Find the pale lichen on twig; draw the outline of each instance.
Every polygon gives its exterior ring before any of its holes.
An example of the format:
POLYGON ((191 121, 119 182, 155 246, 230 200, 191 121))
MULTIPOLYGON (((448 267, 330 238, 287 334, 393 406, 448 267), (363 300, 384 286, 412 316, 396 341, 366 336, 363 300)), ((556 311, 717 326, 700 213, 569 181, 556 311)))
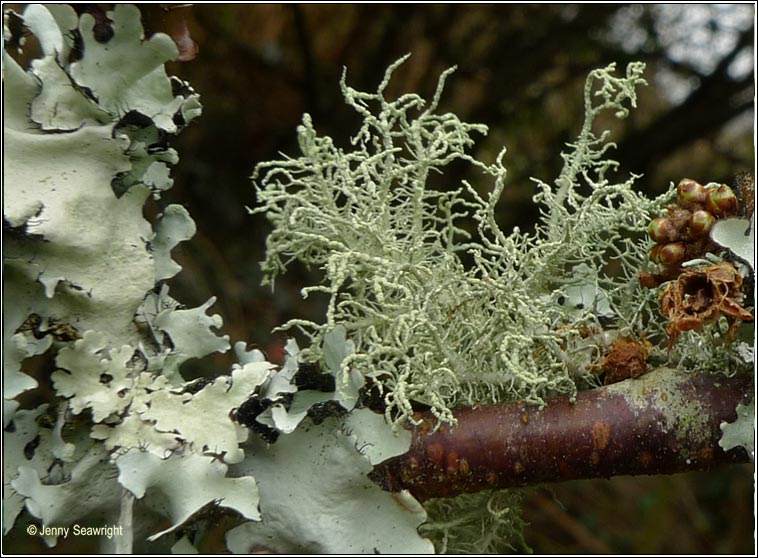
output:
POLYGON ((457 405, 520 399, 540 404, 547 393, 575 393, 577 374, 587 373, 574 365, 573 351, 587 350, 578 328, 596 323, 601 314, 617 327, 641 333, 647 322, 651 296, 638 288, 635 273, 645 259, 646 240, 636 236, 661 202, 645 199, 631 189, 634 178, 612 184, 606 174, 616 164, 607 158, 607 132, 595 137, 591 123, 600 112, 611 109, 621 118, 635 102, 635 88, 642 83, 642 63, 630 64, 625 77, 615 77, 613 65, 590 74, 585 91, 587 117, 578 140, 564 156, 565 166, 554 188, 539 181, 542 218, 535 234, 502 231, 495 220, 495 207, 505 186, 504 149, 492 164, 485 164, 466 152, 474 146, 473 134, 486 134, 487 126, 463 123, 455 114, 435 114, 449 70, 441 75, 431 104, 415 94, 405 94, 391 102, 383 95, 393 72, 404 58, 389 67, 376 93, 358 92, 342 81, 343 96, 364 120, 348 151, 336 147, 330 137, 318 135, 308 114, 297 131, 302 156, 259 164, 254 175, 259 205, 252 211, 266 213, 274 227, 268 239, 264 268, 271 282, 294 258, 324 271, 323 281, 301 292, 325 292, 330 298, 324 324, 295 319, 283 327, 298 326, 313 340, 304 355, 320 361, 322 337, 339 323, 345 326, 357 350, 342 363, 342 375, 354 368, 383 389, 388 419, 396 425, 412 418, 412 401, 425 403, 442 422, 453 422, 451 408, 457 405), (445 192, 429 187, 428 176, 461 159, 495 183, 486 200, 469 184, 445 192), (472 239, 458 222, 468 215, 478 222, 478 238, 472 239), (608 260, 619 262, 621 272, 611 277, 602 271, 608 260), (458 254, 464 250, 473 256, 474 266, 465 267, 458 254))

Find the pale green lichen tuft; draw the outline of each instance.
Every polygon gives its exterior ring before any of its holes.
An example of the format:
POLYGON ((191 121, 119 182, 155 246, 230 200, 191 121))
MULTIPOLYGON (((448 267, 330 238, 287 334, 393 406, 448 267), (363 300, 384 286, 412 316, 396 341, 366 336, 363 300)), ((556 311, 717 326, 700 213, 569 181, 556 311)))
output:
POLYGON ((518 490, 499 490, 460 495, 454 498, 433 499, 423 503, 430 518, 420 527, 420 532, 431 539, 437 553, 476 555, 532 552, 523 537, 525 524, 521 512, 522 508, 523 492, 518 490))
POLYGON ((621 118, 635 102, 635 88, 643 84, 641 63, 630 64, 624 77, 616 77, 614 65, 591 73, 585 89, 586 119, 577 142, 563 155, 565 166, 554 187, 539 181, 542 218, 535 235, 502 232, 495 219, 495 207, 505 187, 504 151, 489 165, 469 155, 476 135, 486 134, 486 126, 466 123, 453 114, 436 112, 449 71, 443 72, 431 103, 412 93, 388 101, 383 93, 402 58, 388 69, 376 93, 358 92, 342 81, 344 100, 365 119, 348 149, 337 148, 331 138, 318 135, 308 114, 297 131, 302 156, 259 164, 254 175, 259 206, 252 211, 265 213, 273 225, 263 266, 270 283, 295 258, 324 272, 322 283, 304 288, 303 296, 322 291, 330 297, 324 323, 294 320, 283 327, 298 327, 313 340, 304 357, 324 361, 323 338, 338 325, 344 326, 356 349, 342 362, 341 375, 356 369, 384 390, 388 419, 396 425, 412 418, 412 401, 425 403, 441 421, 454 422, 450 409, 457 405, 520 399, 541 405, 547 393, 575 394, 577 378, 588 374, 574 363, 593 341, 582 338, 580 327, 597 326, 600 315, 623 332, 643 335, 654 305, 653 295, 640 288, 635 274, 646 259, 647 241, 639 235, 662 200, 651 201, 632 191, 634 177, 617 184, 608 177, 617 164, 608 158, 608 131, 596 136, 591 125, 599 113, 612 109, 621 118), (428 185, 430 173, 443 174, 446 166, 458 159, 495 182, 490 194, 482 198, 470 184, 444 192, 428 185), (459 223, 467 215, 478 223, 478 238, 472 239, 459 223), (473 257, 474 265, 466 268, 459 257, 465 251, 473 257), (608 262, 622 270, 613 276, 602 271, 608 262))

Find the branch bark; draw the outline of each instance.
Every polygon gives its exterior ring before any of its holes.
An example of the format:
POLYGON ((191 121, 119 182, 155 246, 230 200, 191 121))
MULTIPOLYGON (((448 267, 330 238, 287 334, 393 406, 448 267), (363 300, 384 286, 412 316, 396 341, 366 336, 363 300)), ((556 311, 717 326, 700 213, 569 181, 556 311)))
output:
POLYGON ((707 469, 722 463, 742 463, 750 460, 742 447, 725 453, 718 444, 721 423, 735 421, 737 404, 747 402, 754 390, 752 375, 742 375, 731 378, 659 368, 639 378, 579 393, 574 402, 564 398, 552 400, 542 409, 519 402, 463 409, 455 413, 459 424, 453 428, 442 425, 434 432, 435 418, 430 414, 418 414, 421 425, 412 428, 412 443, 408 452, 380 463, 369 476, 386 490, 395 491, 406 489, 421 501, 434 497, 445 497, 492 488, 504 488, 541 483, 619 475, 664 474, 707 469))

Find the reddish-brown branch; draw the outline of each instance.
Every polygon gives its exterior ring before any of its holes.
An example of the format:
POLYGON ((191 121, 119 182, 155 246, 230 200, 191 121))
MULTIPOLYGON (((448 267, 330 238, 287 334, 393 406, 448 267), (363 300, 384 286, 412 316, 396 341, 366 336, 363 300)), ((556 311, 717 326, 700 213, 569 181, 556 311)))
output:
POLYGON ((434 416, 421 414, 422 424, 412 429, 412 443, 408 452, 377 465, 370 475, 374 481, 390 491, 407 489, 420 500, 482 490, 585 478, 608 477, 616 475, 660 474, 707 469, 718 464, 747 462, 747 454, 741 448, 725 453, 719 446, 721 421, 735 421, 737 404, 748 401, 753 391, 753 378, 749 374, 732 378, 660 369, 636 379, 579 393, 573 403, 566 399, 552 400, 542 409, 519 402, 463 409, 456 412, 457 428, 442 426, 433 433, 434 416))

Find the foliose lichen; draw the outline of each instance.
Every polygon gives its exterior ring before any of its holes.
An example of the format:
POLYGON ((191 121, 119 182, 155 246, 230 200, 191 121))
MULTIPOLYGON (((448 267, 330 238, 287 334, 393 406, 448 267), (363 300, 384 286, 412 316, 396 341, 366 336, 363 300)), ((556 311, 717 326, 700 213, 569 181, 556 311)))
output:
MULTIPOLYGON (((429 553, 433 546, 415 531, 426 513, 410 495, 404 508, 364 476, 376 452, 365 452, 368 443, 380 453, 407 451, 409 439, 394 438, 380 416, 367 435, 358 435, 361 414, 345 417, 355 406, 362 378, 353 375, 340 389, 300 390, 294 379, 300 362, 293 340, 286 363, 280 369, 241 342, 234 345, 238 361, 228 372, 189 382, 182 377, 182 363, 230 348, 229 337, 218 333, 223 319, 208 312, 215 298, 196 308, 186 308, 169 295, 166 281, 182 269, 171 257, 172 248, 193 236, 196 227, 185 208, 169 204, 152 224, 143 215, 143 204, 151 196, 159 200, 172 185, 169 169, 179 158, 168 142, 201 112, 198 97, 186 83, 167 76, 163 64, 179 54, 171 38, 160 33, 144 38, 138 9, 123 4, 104 14, 111 32, 96 37, 93 17, 62 5, 28 5, 22 15, 13 14, 14 30, 39 42, 43 56, 25 70, 8 54, 3 55, 7 98, 4 125, 4 293, 3 322, 4 534, 21 521, 41 521, 43 526, 61 528, 82 521, 117 523, 123 529, 117 537, 102 539, 103 550, 113 553, 191 551, 202 536, 202 511, 220 508, 239 520, 260 521, 259 494, 267 494, 266 513, 287 519, 290 500, 281 494, 285 489, 300 501, 316 494, 334 499, 330 521, 344 523, 345 530, 318 530, 318 540, 304 542, 310 551, 325 547, 343 553, 362 540, 378 551, 391 551, 396 543, 386 534, 403 531, 405 549, 429 553), (331 439, 340 440, 339 454, 330 460, 326 471, 335 483, 314 488, 310 475, 302 475, 298 487, 280 473, 296 464, 279 459, 288 447, 306 452, 331 439), (241 422, 240 409, 251 402, 261 411, 246 418, 279 435, 294 434, 278 451, 254 438, 259 431, 241 422), (299 427, 315 404, 326 402, 343 409, 317 432, 299 427), (20 408, 19 396, 38 387, 47 401, 35 409, 20 408), (268 469, 240 469, 252 451, 268 469), (27 358, 47 353, 47 365, 31 371, 27 358), (363 528, 368 524, 384 525, 370 541, 363 528), (320 489, 337 483, 346 489, 339 496, 320 489)), ((293 518, 271 528, 243 533, 234 539, 241 545, 284 544, 298 523, 293 518)), ((326 340, 327 368, 337 369, 354 348, 337 327, 326 340)), ((54 535, 44 539, 51 547, 57 543, 54 535)), ((20 46, 22 36, 6 44, 20 46)))
MULTIPOLYGON (((153 459, 152 475, 171 479, 178 491, 164 490, 172 504, 173 529, 207 502, 226 497, 244 517, 257 518, 257 492, 252 491, 244 504, 232 498, 242 484, 256 486, 253 477, 217 483, 214 495, 194 500, 180 495, 183 471, 224 477, 213 457, 222 455, 229 462, 242 459, 247 431, 231 420, 228 413, 268 378, 271 363, 247 363, 191 395, 178 369, 186 360, 229 349, 228 337, 217 334, 222 318, 205 314, 212 303, 186 310, 170 297, 163 282, 181 269, 171 258, 171 249, 194 234, 194 223, 182 207, 168 205, 154 226, 143 217, 143 205, 150 196, 157 199, 172 186, 168 168, 179 160, 167 142, 201 113, 198 97, 186 83, 167 76, 163 64, 179 55, 175 43, 163 33, 144 39, 139 11, 134 6, 118 5, 107 16, 113 33, 106 42, 94 36, 92 15, 78 16, 70 6, 32 4, 16 17, 40 45, 42 57, 32 61, 27 71, 4 52, 4 85, 8 98, 4 122, 4 296, 13 303, 3 306, 4 388, 3 418, 8 446, 22 448, 4 462, 4 528, 7 533, 23 507, 48 526, 60 526, 104 513, 116 518, 126 483, 116 480, 128 460, 153 459), (17 396, 37 387, 40 382, 56 395, 36 410, 19 410, 17 396), (24 367, 26 358, 48 352, 53 370, 41 369, 33 378, 24 367)), ((146 482, 147 466, 131 472, 132 485, 146 482)))

